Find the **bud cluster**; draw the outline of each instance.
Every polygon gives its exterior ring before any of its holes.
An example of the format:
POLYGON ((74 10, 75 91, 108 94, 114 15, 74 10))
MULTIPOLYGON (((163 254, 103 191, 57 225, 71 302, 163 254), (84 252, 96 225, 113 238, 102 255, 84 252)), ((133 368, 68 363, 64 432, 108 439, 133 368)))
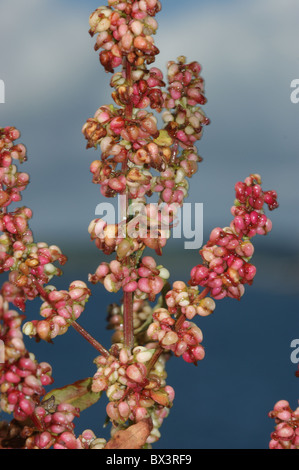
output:
POLYGON ((244 183, 238 182, 235 187, 236 195, 235 205, 232 207, 231 211, 234 216, 231 226, 235 233, 244 237, 251 238, 257 234, 265 235, 272 230, 272 221, 265 216, 263 208, 266 204, 271 212, 278 207, 277 198, 277 193, 274 191, 269 191, 263 192, 261 186, 261 179, 260 175, 254 174, 246 178, 244 183))
POLYGON ((74 281, 70 285, 68 291, 65 290, 57 291, 55 287, 51 286, 47 286, 45 290, 47 294, 47 300, 41 305, 40 314, 46 320, 35 320, 25 323, 23 327, 23 331, 26 335, 51 342, 57 335, 64 335, 73 321, 76 321, 84 310, 86 302, 88 301, 90 295, 90 291, 84 282, 80 281, 74 281))
POLYGON ((162 266, 157 266, 155 260, 151 257, 147 256, 142 258, 138 267, 122 265, 120 261, 114 260, 109 263, 104 262, 99 265, 94 275, 90 275, 89 280, 95 284, 99 282, 103 283, 107 291, 112 292, 117 292, 122 288, 124 292, 134 292, 136 298, 143 299, 147 298, 151 301, 155 300, 156 295, 160 293, 165 283, 169 276, 169 272, 162 266))
POLYGON ((175 320, 165 308, 159 308, 153 312, 153 322, 149 327, 147 331, 147 336, 154 341, 158 341, 160 345, 163 349, 172 351, 176 357, 180 357, 181 355, 186 362, 195 364, 204 358, 205 354, 203 346, 201 344, 203 338, 202 331, 193 323, 185 321, 177 329, 177 324, 175 320))
MULTIPOLYGON (((14 310, 9 310, 9 305, 7 301, 4 301, 3 297, 0 294, 0 340, 4 342, 5 348, 5 362, 8 364, 12 364, 26 354, 26 350, 21 330, 21 326, 24 316, 19 314, 14 310)), ((5 369, 1 369, 1 363, 0 365, 0 370, 2 371, 5 369)))
POLYGON ((73 432, 74 426, 73 420, 80 415, 79 409, 67 403, 59 403, 53 410, 49 411, 42 404, 35 409, 33 419, 40 431, 38 432, 34 432, 26 439, 26 449, 48 449, 52 447, 55 449, 76 449, 81 448, 80 444, 77 440, 73 432))
POLYGON ((55 275, 61 275, 62 271, 53 264, 57 260, 62 266, 66 261, 66 257, 56 245, 49 246, 45 243, 34 243, 33 235, 28 225, 28 221, 32 218, 32 211, 26 207, 17 208, 12 212, 7 212, 7 206, 11 203, 21 200, 21 191, 25 189, 29 181, 28 174, 17 172, 17 167, 11 163, 13 159, 17 159, 21 163, 27 160, 26 149, 23 144, 14 144, 14 141, 20 137, 20 132, 13 127, 0 128, 0 176, 1 184, 0 205, 2 209, 0 215, 0 229, 3 233, 0 238, 0 272, 10 271, 8 281, 2 287, 1 292, 5 299, 24 311, 26 300, 36 298, 39 294, 34 281, 37 280, 42 285, 48 282, 55 275))
POLYGON ((91 240, 95 240, 96 247, 108 255, 116 251, 117 257, 120 261, 129 256, 148 247, 155 250, 157 254, 161 255, 162 249, 166 244, 167 240, 170 236, 170 229, 174 222, 180 205, 174 203, 165 205, 145 204, 143 200, 138 199, 129 206, 127 218, 130 218, 129 222, 123 221, 118 224, 108 224, 102 219, 94 219, 90 224, 88 229, 91 236, 91 240))
POLYGON ((120 344, 116 352, 116 345, 114 345, 113 350, 117 357, 111 355, 108 359, 101 356, 95 360, 98 369, 93 379, 92 391, 96 392, 105 391, 110 401, 106 409, 109 417, 115 425, 125 424, 128 420, 136 422, 149 417, 154 410, 161 410, 171 407, 174 397, 174 393, 173 388, 165 384, 166 374, 164 368, 165 363, 163 359, 156 362, 154 367, 149 374, 146 365, 150 361, 153 356, 154 350, 139 346, 134 348, 131 354, 120 344))
POLYGON ((15 310, 9 310, 8 302, 0 295, 0 340, 4 342, 4 352, 5 362, 0 365, 0 380, 1 402, 1 409, 6 412, 14 414, 14 418, 18 421, 25 421, 34 411, 45 391, 44 387, 54 382, 51 376, 52 370, 51 366, 47 362, 38 363, 33 355, 27 351, 24 342, 21 327, 24 315, 19 315, 15 310))
POLYGON ((236 200, 231 212, 235 217, 230 226, 223 229, 217 227, 212 231, 208 242, 200 251, 204 264, 195 266, 191 272, 190 285, 194 286, 199 285, 210 289, 211 296, 218 300, 228 296, 239 300, 244 293, 244 284, 251 285, 256 273, 256 267, 249 263, 255 249, 249 240, 257 234, 265 235, 271 230, 272 224, 262 211, 265 202, 271 210, 278 207, 276 192, 272 191, 263 192, 260 185, 261 181, 260 175, 254 174, 246 178, 244 183, 238 182, 235 187, 236 193, 236 200))
POLYGON ((104 449, 107 443, 106 439, 96 437, 93 431, 88 429, 88 430, 83 431, 82 435, 81 435, 77 438, 78 448, 81 449, 104 449))
POLYGON ((26 159, 26 150, 23 144, 14 144, 14 141, 21 137, 19 131, 13 127, 6 127, 4 128, 0 128, 0 181, 1 185, 0 194, 0 207, 6 207, 13 202, 17 202, 21 200, 21 192, 25 189, 29 182, 29 174, 17 171, 17 167, 12 162, 13 160, 17 160, 22 164, 26 159))
POLYGON ((186 316, 187 320, 192 320, 196 315, 203 316, 207 316, 214 312, 216 306, 214 300, 208 297, 202 298, 197 287, 193 287, 187 286, 183 281, 177 281, 173 283, 173 288, 167 292, 165 299, 169 313, 173 315, 177 316, 181 313, 186 316))
POLYGON ((269 446, 270 449, 299 449, 299 406, 296 410, 292 411, 288 402, 284 400, 275 403, 274 410, 269 413, 269 417, 275 419, 276 426, 274 431, 271 435, 271 440, 269 446))
POLYGON ((51 384, 53 380, 51 376, 52 369, 50 365, 44 362, 39 365, 32 354, 26 354, 17 361, 9 365, 7 363, 0 367, 1 373, 0 383, 1 391, 1 409, 8 413, 13 413, 16 420, 20 421, 24 421, 34 413, 37 404, 39 404, 41 396, 45 394, 44 386, 51 384))
POLYGON ((161 8, 161 4, 158 0, 126 1, 108 0, 109 7, 99 7, 90 17, 90 31, 91 36, 98 33, 95 50, 102 48, 103 50, 100 54, 100 60, 102 64, 107 72, 113 72, 113 69, 121 65, 125 56, 130 64, 138 67, 143 66, 145 62, 149 64, 153 62, 159 51, 154 44, 151 34, 155 33, 158 27, 157 23, 153 17, 161 8))
POLYGON ((207 101, 204 95, 204 81, 200 75, 201 67, 196 61, 186 65, 186 58, 182 56, 178 58, 178 64, 171 60, 168 64, 168 79, 169 85, 167 93, 164 93, 164 103, 166 110, 163 114, 163 119, 166 124, 166 129, 171 137, 177 140, 183 148, 193 147, 196 141, 200 139, 202 135, 203 126, 208 125, 210 121, 206 117, 199 105, 204 105, 207 101))

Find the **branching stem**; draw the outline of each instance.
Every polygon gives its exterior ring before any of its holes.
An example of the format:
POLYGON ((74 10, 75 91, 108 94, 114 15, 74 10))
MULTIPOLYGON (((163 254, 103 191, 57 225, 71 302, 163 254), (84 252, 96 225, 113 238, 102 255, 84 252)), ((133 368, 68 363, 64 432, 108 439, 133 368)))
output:
MULTIPOLYGON (((75 321, 74 320, 71 324, 71 325, 77 332, 81 334, 81 336, 91 344, 99 353, 105 357, 109 357, 110 353, 82 327, 75 321)), ((30 276, 37 290, 42 298, 52 306, 55 308, 48 296, 47 292, 44 289, 35 276, 32 275, 30 276)))

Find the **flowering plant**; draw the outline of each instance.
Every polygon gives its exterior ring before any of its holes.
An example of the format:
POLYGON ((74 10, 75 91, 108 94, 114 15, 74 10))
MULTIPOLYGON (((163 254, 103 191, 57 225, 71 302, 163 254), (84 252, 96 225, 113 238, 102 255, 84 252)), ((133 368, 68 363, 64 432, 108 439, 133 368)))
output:
POLYGON ((0 434, 2 447, 72 449, 147 448, 159 439, 161 426, 173 404, 175 392, 167 383, 166 364, 170 356, 182 357, 185 362, 196 364, 205 357, 202 331, 193 321, 197 316, 208 316, 215 310, 215 301, 228 297, 240 300, 246 285, 252 284, 257 268, 250 262, 254 252, 252 238, 256 235, 266 235, 273 227, 264 210, 267 205, 271 211, 278 206, 276 192, 262 190, 260 174, 253 174, 235 185, 236 198, 231 211, 234 218, 228 227, 215 227, 200 253, 203 260, 193 268, 188 282, 176 281, 170 286, 168 270, 151 256, 143 256, 143 251, 149 247, 160 257, 188 192, 188 180, 196 173, 200 160, 196 145, 209 121, 201 108, 206 102, 200 65, 181 56, 167 65, 167 86, 160 70, 150 66, 159 52, 153 38, 158 26, 155 17, 162 7, 159 0, 108 0, 108 6, 99 7, 90 17, 90 35, 97 35, 95 49, 100 51, 100 61, 106 71, 113 74, 111 80, 113 104, 101 106, 84 125, 82 131, 87 141, 87 148, 95 148, 100 154, 90 167, 94 183, 100 185, 101 194, 108 198, 120 196, 122 217, 120 223, 108 224, 102 218, 90 222, 89 232, 98 249, 108 256, 115 254, 113 261, 102 262, 89 278, 91 284, 101 283, 111 293, 123 291, 122 305, 110 304, 108 317, 109 327, 115 330, 110 348, 106 349, 78 324, 92 291, 85 282, 76 280, 65 290, 57 290, 50 282, 54 276, 63 274, 57 264, 63 265, 67 259, 57 246, 35 242, 28 223, 33 214, 27 206, 8 211, 10 204, 21 200, 21 193, 30 181, 28 175, 19 171, 13 160, 26 161, 26 148, 15 142, 21 135, 14 127, 0 128, 1 227, 0 248, 1 271, 10 273, 1 290, 0 337, 4 344, 5 360, 0 366, 1 409, 14 415, 11 423, 1 423, 0 434), (39 361, 26 349, 22 334, 51 343, 58 335, 66 334, 70 327, 75 328, 97 351, 95 375, 46 393, 45 387, 53 383, 51 365, 39 361), (98 437, 89 429, 76 437, 73 420, 85 409, 99 401, 104 391, 108 397, 107 420, 112 424, 110 442, 98 437), (43 319, 27 321, 24 313, 28 300, 41 299, 40 315, 43 319), (147 199, 156 194, 159 205, 149 203, 147 199), (163 123, 159 130, 157 114, 161 114, 163 123), (19 311, 11 309, 12 303, 19 311))

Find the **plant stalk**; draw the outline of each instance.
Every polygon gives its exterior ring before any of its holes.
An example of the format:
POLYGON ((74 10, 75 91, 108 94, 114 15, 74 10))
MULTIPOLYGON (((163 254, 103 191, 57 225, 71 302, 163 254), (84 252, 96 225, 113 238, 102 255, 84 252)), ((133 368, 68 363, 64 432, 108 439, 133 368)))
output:
MULTIPOLYGON (((130 350, 133 348, 134 344, 133 312, 133 292, 124 292, 123 305, 123 320, 124 324, 123 328, 124 336, 124 347, 130 350)), ((127 87, 130 88, 132 84, 131 69, 131 65, 126 58, 124 58, 123 67, 125 71, 126 77, 127 87)), ((124 113, 126 119, 131 120, 133 111, 133 105, 130 103, 125 106, 124 113)), ((126 193, 126 215, 128 215, 128 211, 129 203, 128 193, 126 193)), ((130 255, 126 260, 128 266, 131 266, 132 262, 134 258, 130 255)), ((122 170, 124 173, 127 169, 127 162, 124 162, 122 166, 122 170)))
MULTIPOLYGON (((74 320, 71 324, 76 331, 81 334, 81 336, 85 339, 102 355, 106 357, 110 357, 110 353, 82 327, 75 321, 74 320)), ((35 277, 36 276, 31 275, 31 278, 41 297, 47 302, 55 308, 55 307, 49 299, 47 293, 39 282, 35 277)))

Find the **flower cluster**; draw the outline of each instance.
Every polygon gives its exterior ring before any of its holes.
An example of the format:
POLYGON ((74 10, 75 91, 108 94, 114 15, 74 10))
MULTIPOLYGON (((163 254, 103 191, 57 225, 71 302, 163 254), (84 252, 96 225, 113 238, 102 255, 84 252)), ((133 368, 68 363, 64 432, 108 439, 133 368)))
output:
POLYGON ((11 212, 7 211, 8 204, 21 200, 21 191, 25 189, 29 181, 27 173, 18 173, 16 165, 11 164, 13 159, 17 159, 21 163, 26 161, 26 147, 22 144, 15 144, 14 141, 20 137, 20 132, 13 127, 0 128, 0 172, 1 186, 0 205, 2 209, 0 215, 0 229, 3 233, 0 238, 0 272, 10 271, 8 281, 2 287, 1 293, 5 299, 24 311, 26 300, 36 298, 39 294, 35 283, 36 279, 42 285, 47 283, 55 275, 61 275, 62 271, 53 264, 57 260, 62 266, 66 261, 66 257, 56 245, 49 246, 45 243, 34 243, 33 235, 27 222, 32 218, 32 211, 26 207, 20 207, 11 212))
POLYGON ((92 430, 85 430, 77 439, 77 448, 82 449, 104 449, 107 443, 106 439, 101 438, 97 438, 92 430))
POLYGON ((100 146, 102 154, 101 159, 93 162, 91 168, 94 183, 100 184, 102 194, 107 197, 113 197, 117 194, 126 194, 129 199, 142 198, 156 192, 160 193, 160 200, 167 203, 175 202, 181 205, 187 193, 188 184, 185 178, 193 175, 197 168, 196 162, 201 160, 194 145, 201 137, 203 126, 210 123, 199 106, 207 103, 204 94, 204 81, 200 75, 201 67, 196 61, 187 65, 185 57, 179 57, 178 62, 169 62, 168 67, 169 89, 163 93, 162 89, 165 85, 162 72, 156 66, 147 71, 146 64, 153 62, 158 51, 155 47, 151 34, 155 33, 157 26, 154 16, 162 8, 159 1, 135 1, 109 2, 109 7, 100 7, 90 17, 90 35, 98 34, 96 49, 103 48, 100 59, 106 70, 112 72, 114 68, 122 64, 123 70, 114 74, 111 80, 111 85, 115 90, 112 95, 115 102, 120 108, 110 105, 101 106, 96 112, 93 118, 88 119, 82 130, 87 142, 87 148, 100 146), (148 106, 160 112, 164 109, 163 117, 165 124, 165 130, 157 130, 157 119, 152 113, 145 110, 148 106), (159 171, 161 175, 155 176, 148 170, 152 168, 159 171), (180 155, 179 146, 184 150, 180 155), (116 168, 121 163, 121 169, 116 168))
MULTIPOLYGON (((24 356, 26 352, 26 348, 23 340, 23 336, 21 330, 21 326, 24 316, 19 314, 14 310, 9 310, 9 306, 7 301, 4 301, 3 297, 0 294, 0 339, 4 342, 5 346, 5 360, 7 364, 12 364, 19 359, 24 356)), ((0 370, 2 371, 5 369, 1 369, 1 363, 0 365, 0 370)))
POLYGON ((211 296, 218 300, 228 296, 239 300, 244 293, 244 284, 252 284, 256 271, 255 266, 249 263, 255 249, 249 240, 257 234, 265 235, 272 229, 272 223, 265 215, 263 209, 264 204, 268 205, 271 210, 278 207, 277 196, 274 191, 263 192, 261 186, 261 179, 259 175, 253 173, 243 182, 238 182, 235 187, 236 193, 236 201, 231 210, 234 218, 229 227, 222 229, 218 227, 212 231, 208 242, 200 252, 205 264, 195 266, 192 270, 190 284, 194 286, 199 285, 210 289, 211 296))
POLYGON ((129 215, 134 216, 127 222, 123 221, 118 224, 107 224, 103 219, 94 219, 90 224, 88 229, 91 236, 91 240, 95 240, 96 247, 108 255, 116 251, 117 259, 121 260, 139 251, 140 253, 146 246, 155 250, 157 254, 161 255, 162 249, 166 244, 167 240, 170 236, 170 229, 174 222, 178 209, 178 205, 174 203, 163 206, 151 204, 144 205, 139 199, 138 202, 132 203, 129 207, 129 215))
POLYGON ((164 349, 172 351, 176 357, 182 356, 185 361, 189 363, 196 363, 204 358, 205 354, 203 346, 201 344, 203 338, 202 331, 193 323, 185 321, 177 329, 177 324, 174 318, 172 318, 168 310, 160 308, 153 312, 153 320, 147 331, 148 337, 155 341, 158 341, 160 346, 164 349))
MULTIPOLYGON (((54 400, 52 404, 42 401, 45 394, 45 387, 53 383, 51 366, 45 362, 38 363, 33 354, 28 352, 25 346, 21 329, 22 323, 25 317, 13 310, 9 310, 9 304, 0 295, 0 339, 4 344, 4 352, 5 362, 0 365, 0 386, 1 398, 0 403, 2 411, 13 414, 14 418, 6 431, 6 447, 12 448, 16 445, 29 449, 44 449, 52 447, 56 449, 69 448, 87 448, 86 440, 84 440, 84 432, 77 440, 73 432, 74 426, 72 422, 75 416, 79 416, 79 410, 68 404, 62 402, 56 406, 54 400)), ((78 282, 71 285, 70 292, 78 303, 82 302, 86 294, 82 285, 78 286, 78 282)), ((95 441, 94 448, 99 448, 100 439, 95 441)), ((57 309, 62 313, 63 308, 61 304, 57 309)), ((59 305, 58 298, 55 305, 59 305)))
POLYGON ((74 320, 75 322, 84 310, 85 305, 89 298, 90 292, 85 283, 81 281, 74 281, 70 284, 68 292, 65 290, 57 291, 54 286, 49 286, 44 290, 47 294, 47 300, 41 305, 40 314, 46 320, 35 320, 25 323, 23 327, 24 334, 48 341, 49 342, 57 336, 65 333, 74 320))
POLYGON ((260 175, 254 174, 245 179, 244 183, 238 182, 235 187, 236 195, 236 199, 235 204, 231 211, 234 216, 231 226, 235 233, 244 237, 251 238, 257 234, 265 235, 272 230, 272 223, 270 219, 268 219, 264 213, 263 207, 266 204, 271 211, 278 207, 277 198, 277 193, 274 191, 269 191, 263 192, 261 186, 261 179, 260 175))
POLYGON ((50 341, 59 334, 63 334, 73 322, 79 318, 91 293, 84 282, 78 281, 72 282, 68 291, 57 291, 55 287, 47 285, 54 275, 61 275, 62 271, 53 264, 57 261, 62 265, 67 261, 58 246, 35 242, 28 224, 33 212, 27 207, 16 208, 13 212, 8 212, 9 203, 21 201, 21 191, 25 189, 29 181, 28 174, 18 172, 16 166, 12 164, 12 159, 18 159, 20 163, 26 161, 26 148, 21 144, 15 145, 14 141, 20 137, 19 131, 12 127, 0 128, 0 177, 1 181, 0 196, 0 229, 2 233, 0 240, 0 272, 9 272, 7 281, 2 285, 0 299, 0 338, 4 346, 4 363, 0 365, 1 410, 13 414, 14 418, 6 430, 6 447, 45 448, 86 448, 86 443, 74 436, 72 420, 79 414, 71 405, 61 403, 50 411, 45 408, 42 401, 46 386, 53 383, 51 366, 45 362, 38 363, 33 354, 27 351, 23 339, 22 324, 26 317, 8 307, 11 302, 23 312, 27 301, 40 297, 44 300, 40 310, 43 321, 34 320, 23 325, 23 333, 50 341))
POLYGON ((215 309, 215 304, 214 300, 208 297, 202 297, 199 292, 197 287, 191 287, 187 286, 183 281, 177 281, 173 283, 173 288, 167 292, 165 299, 169 313, 176 316, 182 313, 189 320, 193 319, 196 315, 203 316, 207 316, 211 314, 215 309))
MULTIPOLYGON (((34 299, 39 293, 36 287, 35 281, 38 280, 42 285, 48 283, 54 275, 59 276, 63 273, 60 268, 56 267, 53 263, 58 260, 60 264, 66 263, 66 258, 58 247, 54 245, 50 246, 43 242, 39 243, 33 243, 33 239, 28 241, 28 234, 26 234, 27 240, 18 240, 13 243, 12 237, 8 237, 5 233, 2 237, 2 241, 10 241, 11 245, 4 243, 0 245, 5 251, 0 252, 1 268, 2 271, 10 271, 9 276, 9 283, 4 285, 2 291, 6 298, 11 297, 10 301, 23 310, 25 310, 25 303, 27 299, 34 299), (10 288, 11 289, 12 298, 9 293, 10 288)), ((10 217, 11 214, 3 217, 10 217)))
POLYGON ((77 449, 81 447, 74 434, 74 425, 73 420, 80 415, 79 409, 67 403, 61 403, 56 406, 50 411, 45 408, 42 404, 35 409, 34 414, 32 418, 35 424, 40 430, 37 432, 33 432, 26 440, 26 449, 47 449, 53 446, 54 449, 77 449))
POLYGON ((92 390, 96 392, 105 391, 110 401, 109 402, 106 409, 108 415, 115 425, 125 424, 129 420, 133 422, 137 422, 143 419, 150 417, 154 410, 158 413, 161 420, 164 408, 171 408, 174 397, 174 393, 173 388, 165 384, 166 374, 164 368, 164 360, 162 359, 155 363, 154 367, 149 374, 146 365, 152 359, 154 351, 141 346, 135 347, 131 353, 121 345, 114 345, 113 351, 115 355, 105 358, 102 355, 95 360, 98 369, 93 379, 92 390))
POLYGON ((139 67, 132 70, 132 75, 133 85, 129 90, 124 86, 126 82, 125 78, 121 72, 114 74, 111 80, 111 86, 116 89, 112 96, 117 105, 133 104, 134 108, 141 109, 149 107, 156 110, 157 112, 161 112, 164 102, 163 93, 162 95, 161 87, 165 86, 163 79, 163 75, 160 69, 153 67, 148 70, 144 67, 143 68, 139 67))
POLYGON ((130 64, 138 67, 142 66, 146 61, 149 64, 153 62, 155 57, 159 52, 155 45, 151 34, 155 33, 158 26, 154 18, 155 14, 161 10, 161 4, 158 0, 130 1, 126 1, 108 0, 109 7, 104 6, 97 9, 90 17, 90 32, 91 36, 98 33, 95 49, 104 49, 100 54, 100 60, 106 71, 113 72, 113 69, 122 64, 123 57, 126 57, 130 64))
POLYGON ((157 294, 161 292, 165 282, 169 276, 169 272, 162 266, 157 266, 155 261, 152 257, 146 256, 141 259, 139 266, 139 268, 123 265, 119 261, 114 260, 109 263, 104 262, 99 265, 94 275, 90 275, 89 278, 90 282, 94 283, 101 282, 109 292, 117 292, 122 288, 124 292, 134 292, 137 299, 147 297, 152 301, 154 300, 157 294))
POLYGON ((13 413, 15 418, 19 421, 24 421, 33 414, 36 406, 39 402, 41 397, 45 394, 44 386, 54 383, 51 374, 52 370, 50 365, 46 363, 40 363, 39 365, 32 355, 27 354, 23 356, 17 361, 12 364, 2 366, 0 383, 1 387, 1 409, 8 413, 13 413))
POLYGON ((200 139, 202 134, 203 126, 209 124, 209 120, 198 105, 204 105, 207 101, 204 95, 204 81, 200 75, 201 67, 196 61, 186 65, 186 60, 184 56, 178 57, 178 64, 171 60, 168 64, 168 77, 169 87, 167 93, 164 94, 164 103, 166 110, 163 114, 163 121, 167 124, 166 129, 171 137, 177 140, 183 148, 193 147, 196 141, 200 139))
POLYGON ((274 410, 269 413, 269 417, 275 419, 276 426, 274 431, 271 435, 271 440, 269 445, 270 449, 299 449, 299 407, 294 411, 290 408, 289 401, 281 400, 274 405, 274 410))
POLYGON ((34 355, 28 352, 24 344, 21 328, 23 317, 13 310, 9 310, 8 302, 0 295, 0 339, 4 344, 4 353, 5 361, 0 367, 1 409, 8 413, 13 413, 16 420, 23 421, 34 412, 35 407, 40 401, 45 392, 44 387, 54 382, 51 376, 52 369, 50 365, 44 362, 38 363, 35 359, 34 355))
POLYGON ((14 141, 21 137, 19 131, 13 127, 7 127, 3 128, 0 128, 0 181, 1 185, 0 194, 0 207, 6 207, 13 202, 17 202, 21 200, 21 192, 25 189, 29 182, 29 174, 17 171, 17 167, 11 162, 15 159, 21 163, 26 160, 26 148, 21 144, 14 144, 14 141))

